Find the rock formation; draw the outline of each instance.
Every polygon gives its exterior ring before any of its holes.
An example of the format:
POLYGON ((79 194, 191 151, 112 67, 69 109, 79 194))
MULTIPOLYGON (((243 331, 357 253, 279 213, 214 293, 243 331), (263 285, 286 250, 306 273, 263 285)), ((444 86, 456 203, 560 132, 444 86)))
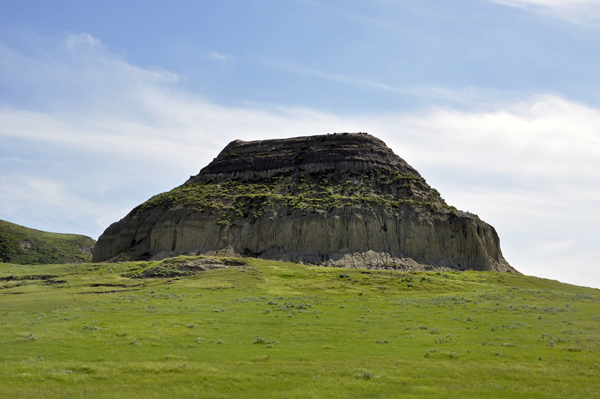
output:
POLYGON ((240 140, 233 141, 208 165, 182 185, 168 192, 155 196, 106 229, 94 247, 93 261, 158 259, 184 254, 209 254, 227 256, 245 255, 268 259, 359 268, 392 268, 405 270, 466 269, 516 272, 503 258, 495 230, 476 216, 447 205, 436 190, 430 188, 420 174, 376 137, 363 133, 340 133, 287 139, 245 142, 240 140))

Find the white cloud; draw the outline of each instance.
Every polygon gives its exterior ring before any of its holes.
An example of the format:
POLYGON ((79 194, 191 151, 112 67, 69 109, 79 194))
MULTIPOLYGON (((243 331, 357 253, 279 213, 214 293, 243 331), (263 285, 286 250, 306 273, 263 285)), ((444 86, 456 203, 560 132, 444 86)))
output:
POLYGON ((518 269, 524 272, 599 287, 600 279, 592 283, 583 272, 569 274, 572 268, 582 268, 591 272, 600 265, 598 228, 600 195, 600 110, 550 95, 533 98, 507 107, 503 106, 488 112, 468 112, 449 109, 434 109, 419 115, 402 115, 381 120, 378 129, 383 139, 428 179, 452 205, 475 212, 498 229, 507 259, 518 269))
POLYGON ((325 71, 294 63, 285 63, 264 59, 261 61, 266 65, 270 67, 334 82, 338 82, 355 87, 373 89, 435 100, 443 101, 459 105, 463 105, 485 107, 491 104, 497 106, 499 101, 506 101, 512 98, 518 98, 518 94, 504 92, 492 89, 485 89, 471 86, 458 89, 453 89, 437 86, 419 86, 407 87, 395 86, 382 82, 374 81, 360 77, 353 77, 325 71))
POLYGON ((5 213, 32 222, 28 227, 33 227, 43 225, 48 226, 51 231, 86 234, 100 227, 104 228, 120 218, 125 210, 122 206, 113 206, 78 196, 73 188, 69 188, 64 181, 55 180, 51 177, 35 177, 17 174, 0 177, 0 201, 5 213), (85 223, 91 223, 96 226, 85 226, 85 223))
POLYGON ((564 8, 573 7, 581 5, 595 5, 600 4, 600 0, 495 0, 498 2, 523 6, 530 5, 543 6, 547 7, 564 8))
POLYGON ((226 63, 234 59, 234 57, 230 55, 225 54, 212 50, 211 50, 206 53, 206 58, 213 61, 224 63, 226 63))
POLYGON ((101 45, 101 41, 95 38, 87 33, 71 33, 67 35, 66 43, 66 47, 71 49, 79 47, 91 48, 100 47, 101 45))
POLYGON ((531 179, 565 179, 600 183, 600 177, 588 166, 597 164, 600 153, 600 113, 598 109, 575 103, 553 95, 535 97, 512 105, 504 105, 494 111, 482 112, 468 112, 449 109, 435 109, 420 115, 402 116, 396 120, 403 125, 403 136, 410 135, 412 143, 437 149, 441 153, 458 152, 469 156, 447 156, 431 159, 427 162, 466 168, 478 168, 486 173, 509 174, 516 181, 524 181, 531 185, 531 179))
POLYGON ((180 184, 211 161, 228 142, 235 139, 254 140, 347 131, 367 131, 381 138, 426 177, 452 205, 478 214, 498 229, 506 258, 521 272, 600 288, 600 259, 597 222, 600 218, 600 137, 600 110, 553 95, 542 95, 510 103, 502 103, 483 111, 463 111, 450 108, 432 108, 418 112, 343 116, 301 108, 228 107, 216 105, 197 95, 180 90, 169 72, 141 69, 99 47, 85 54, 71 53, 64 61, 58 55, 49 63, 42 57, 25 57, 12 51, 11 68, 3 67, 4 79, 12 79, 17 71, 36 65, 43 68, 47 86, 38 87, 36 94, 49 100, 57 99, 50 87, 70 76, 65 91, 88 93, 85 98, 64 96, 58 105, 30 109, 14 106, 0 108, 0 139, 3 144, 0 154, 0 218, 37 228, 66 232, 81 232, 97 237, 106 225, 125 215, 127 211, 152 195, 180 184))
POLYGON ((491 0, 492 2, 508 6, 517 7, 551 15, 558 18, 565 19, 586 24, 593 20, 600 18, 600 0, 491 0))

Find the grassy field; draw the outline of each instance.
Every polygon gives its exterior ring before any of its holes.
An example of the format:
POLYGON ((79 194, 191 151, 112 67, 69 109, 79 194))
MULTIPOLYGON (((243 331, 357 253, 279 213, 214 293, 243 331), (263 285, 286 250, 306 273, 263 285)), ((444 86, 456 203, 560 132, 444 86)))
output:
POLYGON ((157 262, 28 266, 5 264, 0 266, 0 397, 7 398, 257 398, 435 398, 600 398, 600 290, 579 287, 533 277, 487 272, 441 272, 405 273, 389 271, 332 269, 244 258, 244 265, 187 276, 177 276, 167 267, 164 278, 139 278, 142 270, 161 265, 157 262))

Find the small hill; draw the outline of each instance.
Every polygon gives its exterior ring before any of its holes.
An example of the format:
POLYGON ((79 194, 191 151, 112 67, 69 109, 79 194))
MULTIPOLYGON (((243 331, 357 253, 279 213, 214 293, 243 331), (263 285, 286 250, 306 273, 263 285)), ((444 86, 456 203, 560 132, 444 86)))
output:
POLYGON ((49 264, 90 262, 95 240, 83 235, 53 233, 32 229, 5 221, 0 220, 0 261, 5 263, 26 264, 49 264))
POLYGON ((378 138, 365 133, 340 133, 284 139, 256 141, 233 141, 208 165, 182 185, 150 199, 130 212, 125 218, 106 229, 94 249, 93 261, 162 259, 183 254, 192 255, 203 254, 225 256, 245 255, 266 259, 340 267, 405 270, 487 270, 516 272, 502 256, 497 231, 475 215, 448 205, 437 190, 430 187, 419 173, 378 138))

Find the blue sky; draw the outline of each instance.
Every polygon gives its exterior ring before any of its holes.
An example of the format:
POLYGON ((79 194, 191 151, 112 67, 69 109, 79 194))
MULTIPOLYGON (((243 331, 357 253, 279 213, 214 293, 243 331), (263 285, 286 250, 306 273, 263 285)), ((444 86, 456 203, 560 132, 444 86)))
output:
POLYGON ((0 218, 42 230, 82 233, 97 238, 108 225, 151 196, 177 186, 206 165, 230 140, 278 138, 342 131, 366 131, 383 139, 395 152, 420 171, 451 205, 473 212, 497 228, 506 259, 523 273, 600 288, 600 78, 600 0, 519 0, 393 1, 389 0, 185 1, 0 1, 0 218))

